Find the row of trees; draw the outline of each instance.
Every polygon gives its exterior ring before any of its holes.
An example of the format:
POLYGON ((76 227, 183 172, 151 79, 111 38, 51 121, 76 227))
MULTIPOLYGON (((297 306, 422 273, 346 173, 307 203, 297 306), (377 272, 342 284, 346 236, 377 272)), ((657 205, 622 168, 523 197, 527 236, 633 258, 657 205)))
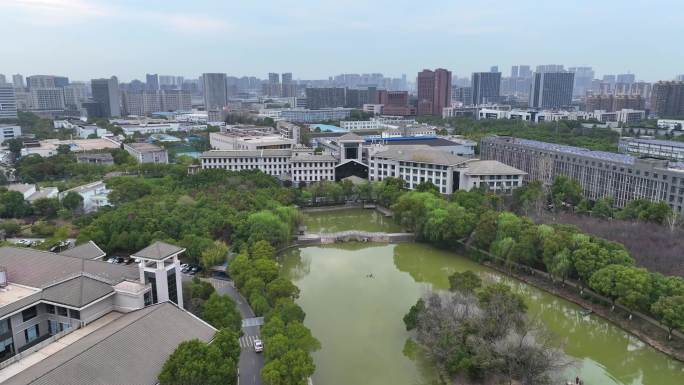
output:
POLYGON ((494 211, 490 203, 466 207, 459 203, 465 200, 457 194, 449 201, 432 193, 405 192, 392 207, 398 220, 407 228, 415 232, 420 239, 447 247, 453 246, 459 240, 465 241, 479 249, 488 251, 490 255, 511 267, 526 266, 546 271, 558 280, 574 279, 633 311, 639 311, 652 314, 671 329, 676 328, 684 331, 684 312, 677 312, 679 303, 684 300, 684 280, 680 277, 666 276, 635 267, 634 261, 623 245, 585 234, 574 226, 560 225, 536 225, 528 218, 511 213, 494 211), (680 314, 674 320, 671 314, 680 314))
POLYGON ((261 332, 264 339, 266 363, 261 373, 262 379, 268 385, 296 385, 305 383, 306 379, 313 374, 315 367, 310 353, 320 348, 320 343, 311 334, 310 330, 303 324, 305 313, 294 301, 299 295, 299 290, 291 281, 279 275, 279 267, 275 260, 275 248, 266 240, 262 239, 253 243, 242 251, 229 265, 229 272, 237 288, 248 301, 257 316, 265 316, 266 320, 261 332))
POLYGON ((578 181, 565 176, 557 176, 548 190, 543 185, 541 181, 533 181, 524 186, 514 190, 512 200, 512 208, 517 212, 527 215, 533 214, 540 215, 546 208, 551 207, 556 210, 563 210, 603 219, 635 220, 666 225, 676 225, 677 216, 666 202, 654 202, 644 199, 637 199, 629 202, 621 209, 615 208, 613 197, 604 197, 594 201, 584 198, 582 187, 578 181))
POLYGON ((418 121, 449 127, 453 134, 463 135, 478 142, 483 137, 489 135, 503 135, 581 147, 599 150, 617 152, 617 146, 620 134, 608 128, 584 127, 580 121, 565 121, 534 123, 517 120, 474 120, 470 118, 452 118, 428 117, 418 117, 418 121))
POLYGON ((523 384, 552 384, 561 370, 572 364, 558 347, 553 337, 538 320, 530 320, 526 314, 527 308, 521 296, 512 292, 510 286, 500 283, 482 287, 480 277, 471 271, 450 275, 450 292, 429 292, 415 304, 404 318, 407 330, 415 330, 415 340, 441 373, 451 377, 457 374, 463 374, 476 381, 496 382, 513 380, 523 384))

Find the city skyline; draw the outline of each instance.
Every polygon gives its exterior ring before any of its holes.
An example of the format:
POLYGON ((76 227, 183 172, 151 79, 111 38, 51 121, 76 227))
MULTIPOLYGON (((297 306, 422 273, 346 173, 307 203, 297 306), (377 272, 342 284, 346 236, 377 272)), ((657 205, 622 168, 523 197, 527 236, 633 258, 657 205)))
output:
POLYGON ((677 63, 684 61, 684 53, 675 49, 679 35, 677 17, 684 9, 684 4, 669 0, 658 0, 644 4, 625 4, 610 0, 599 4, 583 1, 566 4, 540 4, 530 1, 511 3, 499 1, 477 3, 434 1, 428 6, 416 7, 415 3, 379 1, 369 4, 356 0, 340 3, 329 1, 303 1, 283 7, 274 2, 227 4, 206 0, 194 2, 192 8, 185 3, 149 1, 143 5, 127 0, 120 1, 113 5, 101 0, 5 0, 0 5, 0 11, 14 16, 5 20, 0 27, 5 36, 22 35, 5 43, 2 74, 64 74, 77 81, 116 75, 121 82, 145 78, 146 73, 172 74, 193 78, 204 72, 219 72, 235 76, 256 76, 263 78, 274 70, 293 73, 293 79, 324 79, 336 73, 365 73, 380 72, 393 77, 416 73, 425 68, 446 68, 461 78, 497 66, 506 77, 512 65, 560 63, 566 66, 592 66, 598 76, 605 74, 635 73, 638 80, 652 81, 672 79, 684 71, 677 63), (606 14, 626 25, 641 25, 615 34, 616 25, 605 24, 606 14), (635 53, 634 47, 645 47, 640 55, 635 53), (578 19, 582 21, 582 28, 577 28, 578 19), (656 30, 660 38, 652 39, 656 30), (277 56, 278 66, 272 65, 277 56))

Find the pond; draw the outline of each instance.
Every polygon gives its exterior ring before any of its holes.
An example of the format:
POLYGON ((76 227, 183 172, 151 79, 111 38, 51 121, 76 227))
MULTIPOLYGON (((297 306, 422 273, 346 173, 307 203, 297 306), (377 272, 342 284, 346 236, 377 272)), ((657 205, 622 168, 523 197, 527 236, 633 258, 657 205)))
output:
MULTIPOLYGON (((312 378, 316 385, 380 384, 407 385, 430 383, 434 380, 427 364, 410 359, 404 350, 408 335, 401 319, 419 297, 431 288, 447 289, 449 275, 456 271, 474 270, 487 282, 502 280, 514 286, 526 299, 532 316, 540 316, 546 326, 564 340, 564 352, 577 360, 577 367, 569 369, 563 376, 567 381, 579 375, 587 385, 639 384, 670 385, 684 385, 684 365, 656 351, 612 324, 594 315, 582 317, 578 306, 515 280, 510 279, 454 253, 436 249, 428 245, 411 243, 390 245, 348 243, 319 247, 308 247, 291 250, 284 255, 282 273, 293 280, 302 291, 298 302, 307 314, 305 322, 324 347, 313 355, 318 369, 312 378), (366 278, 372 272, 375 278, 366 278)), ((356 212, 358 219, 344 222, 373 223, 375 215, 373 211, 356 212)), ((318 218, 315 222, 322 223, 320 216, 343 217, 341 211, 307 214, 318 218)), ((338 224, 335 231, 349 230, 338 224)))
POLYGON ((304 216, 304 223, 307 227, 307 232, 312 233, 329 233, 350 230, 355 230, 371 232, 384 232, 393 233, 402 231, 401 226, 395 223, 391 217, 386 217, 378 211, 374 210, 358 208, 350 209, 336 209, 306 212, 304 216))

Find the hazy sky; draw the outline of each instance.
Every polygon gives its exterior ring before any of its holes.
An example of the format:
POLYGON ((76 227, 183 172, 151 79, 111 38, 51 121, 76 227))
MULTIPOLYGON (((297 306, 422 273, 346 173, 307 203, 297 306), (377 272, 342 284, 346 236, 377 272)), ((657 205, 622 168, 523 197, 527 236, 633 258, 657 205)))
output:
POLYGON ((194 77, 203 72, 224 72, 235 76, 251 75, 263 78, 270 72, 292 72, 297 79, 324 78, 333 74, 379 72, 391 77, 406 73, 411 80, 421 68, 445 67, 462 76, 497 65, 508 76, 512 64, 539 64, 592 65, 598 74, 633 72, 642 80, 670 79, 684 72, 684 0, 515 0, 511 1, 447 0, 280 0, 0 0, 0 74, 60 74, 77 80, 116 75, 122 80, 143 79, 146 72, 194 77))

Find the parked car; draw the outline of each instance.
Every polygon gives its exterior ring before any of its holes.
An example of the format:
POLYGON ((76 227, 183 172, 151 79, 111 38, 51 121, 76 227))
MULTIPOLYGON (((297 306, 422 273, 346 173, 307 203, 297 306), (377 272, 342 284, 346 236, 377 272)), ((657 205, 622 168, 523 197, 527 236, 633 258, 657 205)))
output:
POLYGON ((125 261, 123 257, 119 256, 120 257, 116 257, 115 262, 115 263, 120 264, 124 263, 124 261, 125 261))
POLYGON ((257 353, 261 353, 263 350, 263 342, 259 339, 255 339, 254 342, 254 351, 257 353))
POLYGON ((109 257, 107 260, 108 263, 115 263, 116 261, 116 257, 109 257))

